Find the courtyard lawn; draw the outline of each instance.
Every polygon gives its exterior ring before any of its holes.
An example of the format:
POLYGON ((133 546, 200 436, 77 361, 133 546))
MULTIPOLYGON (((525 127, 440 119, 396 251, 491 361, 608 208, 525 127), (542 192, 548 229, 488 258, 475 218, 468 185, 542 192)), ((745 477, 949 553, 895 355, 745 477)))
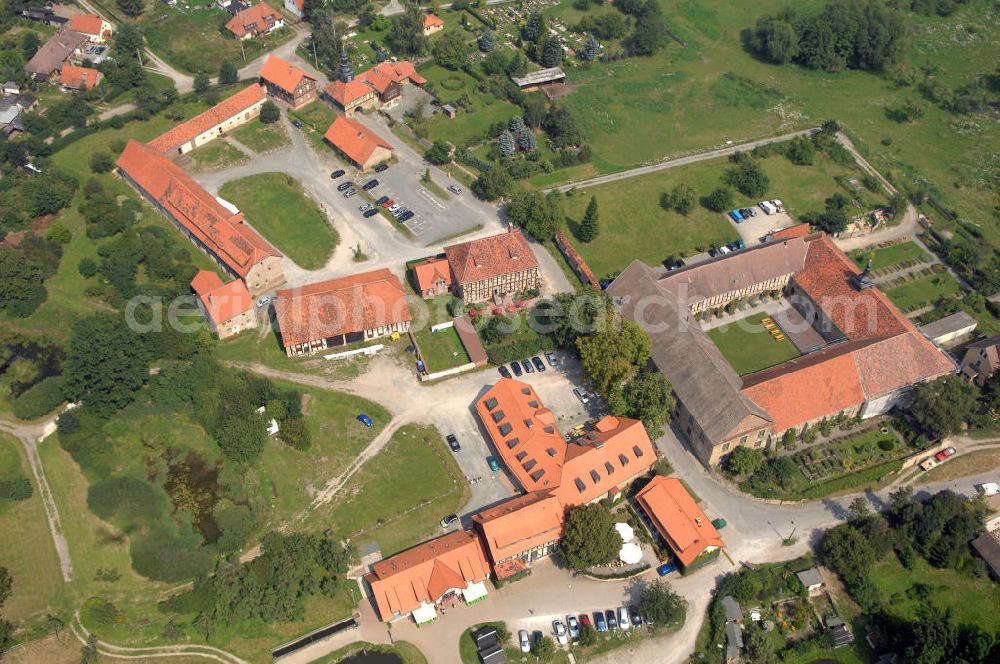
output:
POLYGON ((339 241, 339 235, 316 204, 304 194, 301 184, 290 176, 280 173, 263 173, 228 182, 220 190, 220 196, 231 202, 244 212, 250 224, 303 269, 318 269, 324 265, 339 241))
POLYGON ((383 556, 389 556, 442 532, 438 523, 442 516, 457 511, 467 498, 470 491, 461 470, 436 429, 425 425, 405 425, 395 432, 385 448, 375 457, 367 461, 345 486, 332 508, 318 510, 324 523, 333 530, 335 538, 350 538, 354 543, 372 539, 378 542, 383 556))
POLYGON ((415 333, 415 337, 429 374, 466 364, 471 360, 457 333, 453 327, 442 329, 432 333, 428 326, 415 333))
POLYGON ((463 95, 468 95, 475 109, 470 113, 459 106, 456 118, 450 119, 441 112, 421 124, 427 129, 429 140, 445 140, 459 146, 478 141, 492 125, 498 122, 504 122, 521 113, 520 109, 505 99, 499 99, 489 93, 484 93, 477 90, 478 81, 462 71, 452 71, 435 64, 420 67, 419 73, 433 84, 435 96, 443 102, 455 104, 463 95))
POLYGON ((867 264, 868 259, 871 258, 872 270, 880 270, 897 266, 905 263, 912 264, 931 260, 926 252, 913 241, 908 241, 869 251, 860 251, 852 252, 851 257, 858 266, 864 268, 867 264))
POLYGON ((752 373, 784 362, 799 356, 799 352, 787 337, 783 340, 775 340, 761 322, 763 318, 770 317, 765 313, 758 313, 736 322, 709 330, 708 334, 727 360, 740 375, 752 373))
POLYGON ((223 139, 217 139, 207 144, 199 147, 186 154, 194 162, 192 171, 197 172, 213 170, 249 161, 249 157, 241 151, 223 139))
POLYGON ((326 154, 332 154, 340 158, 326 143, 323 136, 336 117, 336 113, 326 104, 320 101, 315 101, 296 111, 287 111, 289 118, 302 122, 304 126, 296 131, 304 131, 306 137, 317 151, 326 154))
POLYGON ((280 148, 289 144, 289 138, 284 126, 279 122, 265 124, 256 119, 231 132, 232 136, 238 141, 258 153, 266 153, 280 148))
POLYGON ((947 272, 923 276, 886 290, 886 294, 895 305, 905 312, 912 311, 931 304, 940 298, 954 295, 962 291, 960 284, 947 272))

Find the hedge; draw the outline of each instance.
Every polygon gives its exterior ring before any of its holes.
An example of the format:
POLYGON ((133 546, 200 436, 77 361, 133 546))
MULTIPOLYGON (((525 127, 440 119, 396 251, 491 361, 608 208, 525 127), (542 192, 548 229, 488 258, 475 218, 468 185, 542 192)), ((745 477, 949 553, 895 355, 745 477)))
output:
POLYGON ((12 412, 19 420, 32 420, 43 416, 54 410, 65 400, 66 386, 65 379, 60 375, 47 377, 31 387, 16 398, 12 404, 12 412))

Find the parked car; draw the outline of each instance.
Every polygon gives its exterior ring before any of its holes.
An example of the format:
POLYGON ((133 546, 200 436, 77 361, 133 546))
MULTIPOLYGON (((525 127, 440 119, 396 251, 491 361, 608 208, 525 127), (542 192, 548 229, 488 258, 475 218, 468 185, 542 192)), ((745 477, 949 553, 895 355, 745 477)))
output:
POLYGON ((558 365, 558 357, 553 350, 545 352, 545 357, 550 366, 554 367, 558 365))
POLYGON ((604 632, 608 631, 608 629, 604 614, 600 611, 596 611, 594 615, 595 627, 598 632, 604 632))
POLYGON ((379 163, 381 164, 376 165, 374 169, 375 173, 379 173, 383 172, 389 168, 388 164, 383 163, 379 163))
POLYGON ((372 179, 363 184, 363 190, 368 191, 376 187, 381 183, 376 179, 372 179))
POLYGON ((534 368, 529 360, 525 358, 521 363, 525 373, 534 373, 534 368))
POLYGON ((935 457, 938 461, 942 461, 948 458, 956 453, 956 447, 948 447, 935 455, 935 457))
POLYGON ((500 465, 496 457, 492 455, 489 455, 486 460, 491 471, 496 472, 500 471, 500 465))
POLYGON ((351 188, 342 193, 345 198, 349 198, 357 194, 357 190, 353 187, 351 188))
POLYGON ((568 635, 566 627, 561 620, 555 619, 552 624, 556 640, 561 645, 568 645, 568 635))
POLYGON ((389 208, 393 205, 395 205, 395 201, 394 201, 390 198, 385 198, 385 199, 381 204, 380 202, 381 207, 387 209, 389 208))
POLYGON ((544 372, 546 369, 544 362, 537 356, 531 357, 531 361, 538 372, 544 372))
POLYGON ((388 205, 387 209, 392 213, 400 209, 402 206, 392 201, 390 201, 390 205, 388 205))
POLYGON ((446 516, 441 519, 440 524, 442 528, 446 528, 459 520, 458 514, 453 513, 446 516))
POLYGON ((619 607, 617 616, 620 629, 627 630, 631 628, 630 621, 630 616, 627 608, 623 607, 619 607))
POLYGON ((390 200, 388 196, 383 196, 376 200, 375 204, 379 206, 381 206, 385 203, 390 200))
POLYGON ((589 614, 580 614, 579 618, 580 624, 586 626, 590 626, 591 622, 589 614))
POLYGON ((719 252, 715 247, 711 247, 708 252, 709 256, 714 258, 718 256, 719 252))
POLYGON ((448 190, 455 194, 462 194, 462 189, 458 186, 453 184, 448 186, 448 190))
POLYGON ((613 631, 618 629, 618 623, 614 609, 609 609, 605 611, 605 616, 608 626, 609 630, 613 631))
POLYGON ((461 448, 456 436, 453 434, 449 434, 446 436, 446 440, 450 448, 453 452, 458 452, 461 448))
POLYGON ((337 169, 339 170, 333 171, 330 175, 331 179, 337 179, 345 175, 346 171, 342 169, 337 169))
POLYGON ((299 121, 297 120, 293 120, 292 123, 296 128, 301 129, 303 128, 303 124, 299 121))
POLYGON ((1000 494, 1000 484, 993 482, 976 485, 976 491, 983 496, 992 496, 1000 494))
POLYGON ((673 572, 677 571, 677 565, 673 561, 669 561, 657 567, 657 572, 659 576, 665 576, 673 572))
POLYGON ((337 190, 341 192, 345 191, 345 190, 353 187, 353 183, 349 181, 345 181, 337 186, 337 190))
POLYGON ((414 217, 414 212, 408 210, 402 214, 398 217, 398 221, 401 223, 405 222, 414 217))
POLYGON ((529 653, 531 648, 528 630, 521 629, 518 633, 520 647, 521 653, 529 653))
POLYGON ((378 214, 378 209, 373 208, 368 210, 362 215, 366 218, 369 218, 378 214))
POLYGON ((580 388, 574 388, 573 392, 576 397, 584 404, 588 404, 590 400, 590 395, 584 390, 580 388))
POLYGON ((726 527, 727 523, 725 519, 720 517, 712 520, 711 522, 713 526, 716 530, 720 530, 726 527))
POLYGON ((577 640, 580 635, 580 623, 575 615, 570 614, 566 616, 566 623, 570 638, 577 640))
POLYGON ((373 426, 373 422, 371 418, 367 415, 363 413, 358 414, 356 419, 360 422, 365 426, 369 428, 373 426))
POLYGON ((369 203, 364 203, 360 205, 359 206, 359 211, 364 212, 369 211, 367 210, 373 209, 373 206, 369 203))
POLYGON ((642 624, 642 618, 637 608, 633 606, 634 607, 629 607, 629 611, 631 619, 632 625, 639 628, 642 624))
POLYGON ((515 361, 510 364, 512 370, 515 377, 520 377, 523 375, 523 371, 519 362, 515 361))
POLYGON ((271 297, 267 296, 260 298, 257 303, 257 307, 262 307, 268 304, 272 299, 271 297))
POLYGON ((504 365, 498 366, 498 371, 501 376, 505 378, 512 378, 511 373, 509 369, 504 365))

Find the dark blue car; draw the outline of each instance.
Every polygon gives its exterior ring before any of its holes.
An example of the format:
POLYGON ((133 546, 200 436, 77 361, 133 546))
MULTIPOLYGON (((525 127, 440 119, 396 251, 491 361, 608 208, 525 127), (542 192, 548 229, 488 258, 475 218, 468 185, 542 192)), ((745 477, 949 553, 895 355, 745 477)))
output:
POLYGON ((357 420, 363 424, 367 427, 373 427, 373 422, 371 418, 365 414, 362 413, 357 416, 357 420))
POLYGON ((605 632, 608 630, 603 611, 598 611, 594 613, 594 619, 596 630, 599 632, 605 632))
POLYGON ((669 561, 656 568, 657 573, 661 576, 665 576, 677 570, 677 565, 673 561, 669 561))

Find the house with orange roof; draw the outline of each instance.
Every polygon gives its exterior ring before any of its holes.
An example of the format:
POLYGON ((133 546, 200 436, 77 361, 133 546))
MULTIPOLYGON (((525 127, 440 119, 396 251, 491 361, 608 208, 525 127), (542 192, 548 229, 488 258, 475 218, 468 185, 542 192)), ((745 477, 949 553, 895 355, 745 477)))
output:
POLYGON ((541 275, 536 258, 520 230, 510 225, 507 232, 445 247, 444 252, 450 267, 455 294, 466 303, 484 302, 492 299, 496 300, 531 289, 538 289, 541 285, 541 275))
POLYGON ((259 116, 262 107, 266 100, 266 90, 262 85, 254 83, 193 118, 174 127, 148 143, 149 147, 165 155, 176 154, 184 154, 213 140, 259 116))
POLYGON ((336 108, 349 115, 359 108, 389 108, 397 103, 407 85, 423 85, 427 81, 417 73, 412 63, 408 61, 383 62, 356 76, 346 52, 342 54, 337 78, 323 88, 321 96, 336 108))
POLYGON ((286 355, 293 356, 316 353, 326 349, 408 331, 413 318, 400 280, 386 268, 373 271, 278 291, 274 301, 275 319, 286 355))
POLYGON ((265 2, 261 1, 257 4, 242 10, 235 14, 226 24, 226 28, 239 40, 245 40, 266 35, 284 26, 284 18, 280 12, 272 8, 265 2))
POLYGON ((114 25, 99 15, 94 13, 82 13, 71 16, 69 28, 73 31, 85 35, 90 43, 103 44, 110 41, 114 32, 114 25))
POLYGON ((811 227, 809 223, 801 223, 789 227, 772 232, 768 237, 768 241, 785 240, 804 237, 811 233, 811 227))
POLYGON ((715 559, 724 546, 721 535, 677 478, 657 475, 635 495, 635 503, 647 517, 655 530, 664 540, 685 571, 689 571, 715 559))
POLYGON ((60 71, 60 85, 65 90, 89 90, 96 86, 103 78, 103 74, 95 69, 87 67, 79 67, 68 63, 63 65, 60 71))
POLYGON ((284 0, 284 5, 285 9, 300 19, 303 18, 304 12, 304 0, 284 0))
POLYGON ((257 328, 257 319, 252 298, 243 281, 236 279, 224 284, 219 276, 214 272, 200 270, 191 282, 191 287, 197 297, 197 305, 209 323, 212 330, 221 341, 246 330, 257 328))
POLYGON ((485 582, 489 575, 489 569, 479 537, 474 532, 459 530, 423 543, 372 565, 371 570, 362 580, 382 622, 391 622, 410 616, 420 625, 437 619, 437 606, 447 601, 460 598, 469 603, 481 601, 488 593, 485 582))
POLYGON ((175 164, 153 148, 131 139, 117 161, 118 173, 149 202, 199 248, 234 277, 242 279, 252 295, 270 290, 284 282, 283 256, 251 227, 245 221, 242 213, 234 213, 225 207, 175 164))
POLYGON ((290 105, 292 109, 298 109, 315 100, 317 96, 316 79, 309 75, 300 68, 281 58, 272 54, 268 58, 261 70, 260 77, 261 81, 265 86, 269 95, 290 105))
POLYGON ((425 36, 429 36, 438 32, 444 29, 444 21, 439 17, 433 13, 426 13, 423 24, 423 33, 425 36))
POLYGON ((413 279, 417 290, 423 298, 431 298, 445 294, 451 291, 454 281, 449 263, 445 256, 437 256, 416 264, 412 268, 413 279))
POLYGON ((336 151, 362 170, 369 170, 379 163, 388 160, 392 157, 392 146, 387 141, 371 130, 357 121, 339 115, 324 133, 324 138, 336 151))
POLYGON ((484 543, 495 576, 499 579, 508 578, 521 572, 533 561, 549 555, 556 549, 562 536, 565 510, 558 497, 548 492, 532 492, 511 499, 473 515, 473 522, 484 543))

